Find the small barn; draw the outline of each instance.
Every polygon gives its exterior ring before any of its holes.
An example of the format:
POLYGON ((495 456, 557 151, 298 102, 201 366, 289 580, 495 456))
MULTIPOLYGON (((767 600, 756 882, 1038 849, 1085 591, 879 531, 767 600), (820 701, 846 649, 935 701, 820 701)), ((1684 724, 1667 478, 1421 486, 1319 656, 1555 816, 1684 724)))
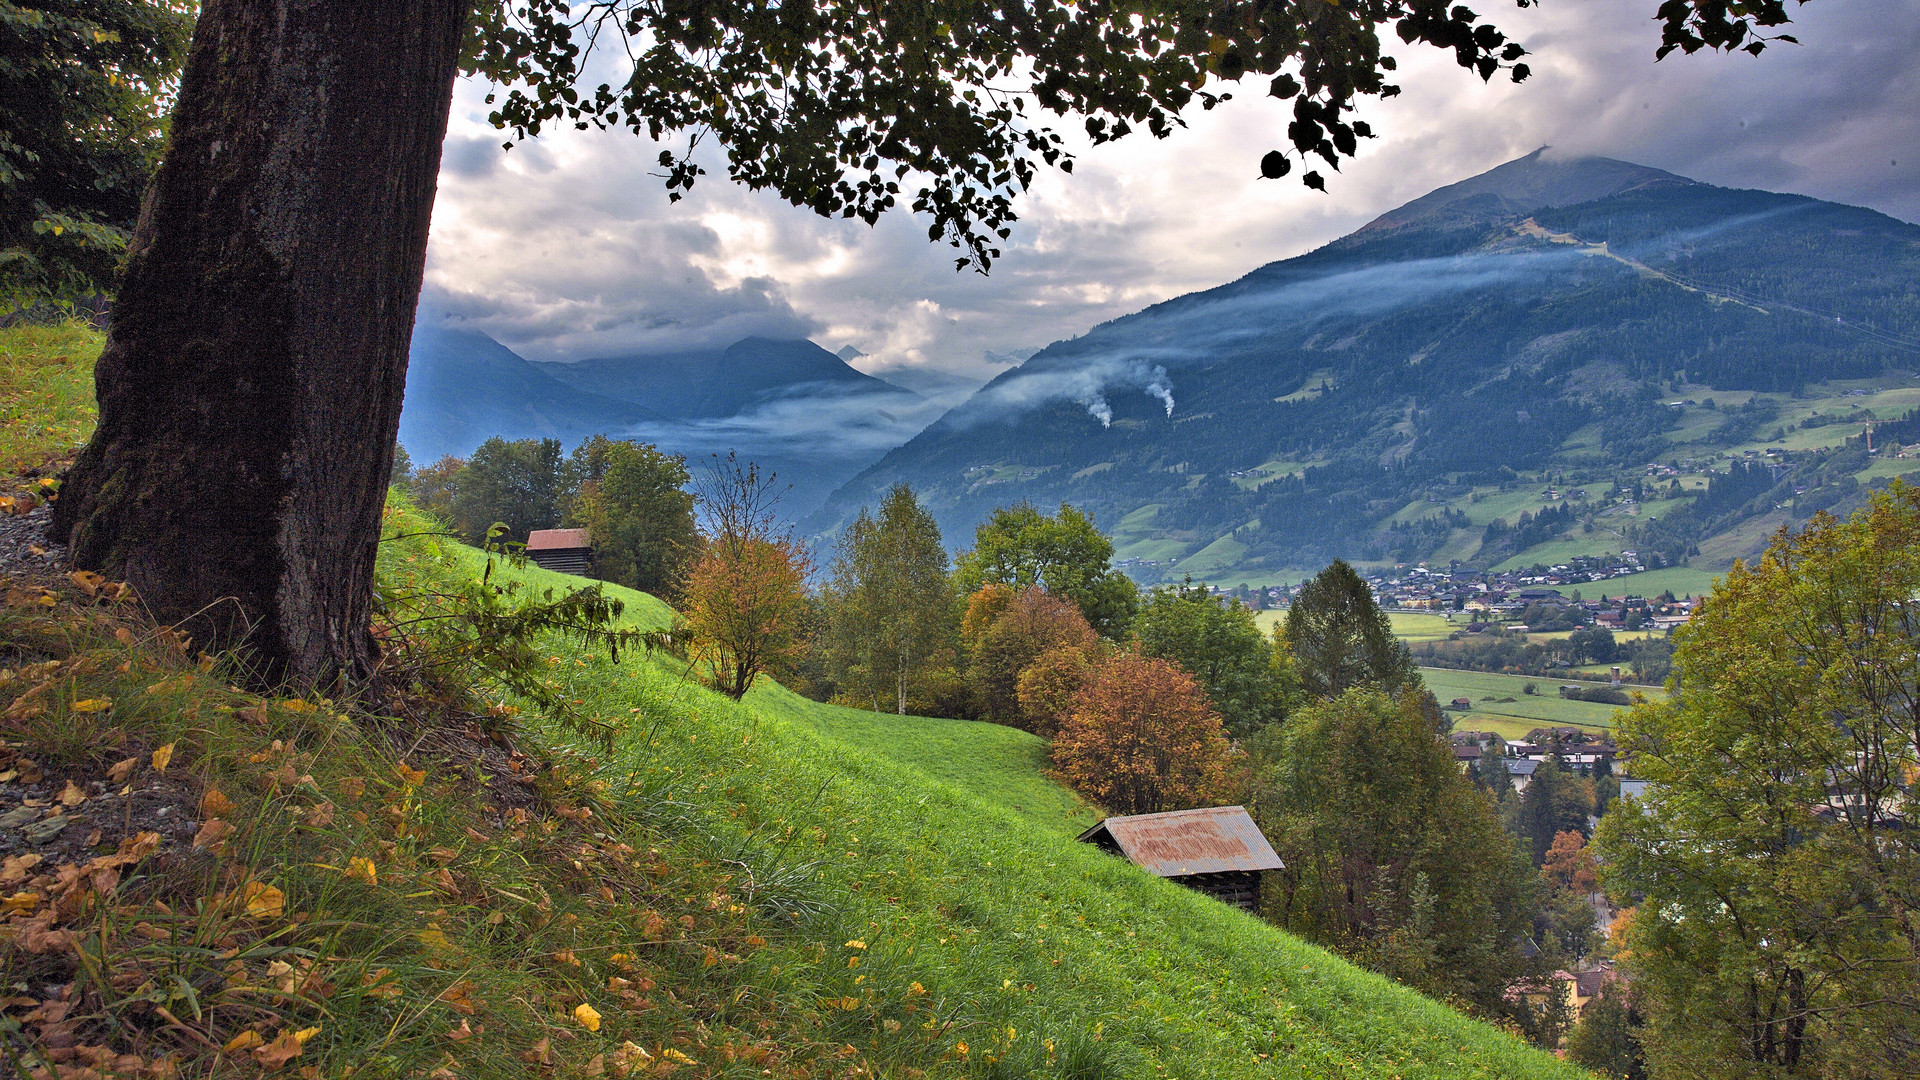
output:
POLYGON ((543 568, 569 574, 585 575, 590 572, 593 549, 590 545, 588 529, 567 529, 537 530, 531 532, 526 547, 526 556, 543 568))
POLYGON ((1258 907, 1262 872, 1285 867, 1244 808, 1236 805, 1141 815, 1110 817, 1085 831, 1077 839, 1125 857, 1154 874, 1208 894, 1221 901, 1251 911, 1258 907))

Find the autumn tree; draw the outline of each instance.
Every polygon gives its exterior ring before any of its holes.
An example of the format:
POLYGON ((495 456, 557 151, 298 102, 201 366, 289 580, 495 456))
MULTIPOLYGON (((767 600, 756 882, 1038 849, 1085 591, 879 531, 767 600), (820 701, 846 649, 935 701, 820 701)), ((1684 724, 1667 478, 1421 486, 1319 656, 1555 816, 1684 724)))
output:
POLYGON ((1500 823, 1491 799, 1460 773, 1447 743, 1436 734, 1414 694, 1393 698, 1373 688, 1357 688, 1309 705, 1245 743, 1251 758, 1249 809, 1287 866, 1270 877, 1263 912, 1280 925, 1432 995, 1468 1003, 1483 1016, 1523 1019, 1503 993, 1525 969, 1516 947, 1526 927, 1531 870, 1500 823))
POLYGON ((1275 694, 1273 646, 1257 626, 1251 609, 1236 599, 1217 600, 1205 585, 1194 585, 1190 579, 1182 586, 1155 588, 1147 596, 1133 627, 1141 654, 1171 660, 1198 679, 1233 737, 1245 737, 1284 714, 1284 700, 1275 694))
MULTIPOLYGON (((99 423, 61 491, 53 527, 77 566, 131 582, 159 620, 191 620, 204 645, 247 645, 258 679, 329 683, 367 673, 378 650, 369 629, 374 558, 454 77, 462 67, 500 82, 493 122, 523 138, 551 124, 622 126, 674 144, 660 161, 672 199, 703 173, 692 148, 705 139, 722 149, 731 178, 819 213, 872 220, 903 202, 982 271, 1011 231, 1014 202, 1044 164, 1072 165, 1047 116, 1063 117, 1099 144, 1137 130, 1170 135, 1189 106, 1211 107, 1246 76, 1292 107, 1287 146, 1260 159, 1262 175, 1280 177, 1307 155, 1335 166, 1373 132, 1350 115, 1359 98, 1395 94, 1380 28, 1444 49, 1482 76, 1526 77, 1521 48, 1466 7, 1411 0, 1253 7, 1081 0, 954 8, 844 0, 805 5, 707 4, 698 11, 634 0, 550 0, 474 5, 468 0, 206 0, 195 28, 162 161, 135 228, 110 335, 96 369, 99 423), (607 46, 631 68, 595 86, 595 45, 607 46)), ((1741 47, 1786 18, 1781 0, 1663 3, 1664 48, 1741 47)))
POLYGON ((416 505, 445 523, 451 524, 454 520, 454 507, 460 480, 466 464, 465 460, 449 455, 445 455, 436 462, 413 470, 408 476, 407 487, 416 505))
POLYGON ((1004 584, 1017 591, 1036 585, 1077 605, 1095 632, 1110 640, 1119 640, 1127 633, 1138 606, 1138 589, 1129 578, 1110 567, 1113 545, 1078 509, 1063 503, 1055 516, 1049 517, 1030 504, 999 508, 976 528, 974 547, 957 555, 954 570, 957 586, 968 595, 987 584, 1004 584))
POLYGON ((17 0, 0 5, 0 314, 41 302, 70 302, 109 291, 165 139, 168 98, 185 58, 193 23, 193 5, 172 0, 17 0))
POLYGON ((1285 620, 1286 635, 1303 688, 1311 697, 1333 697, 1355 687, 1373 686, 1390 695, 1423 685, 1406 645, 1394 635, 1388 616, 1381 611, 1365 581, 1345 562, 1337 559, 1297 592, 1285 620))
POLYGON ((1052 759, 1059 776, 1076 790, 1117 814, 1145 814, 1217 804, 1229 791, 1230 749, 1220 717, 1209 708, 1203 690, 1192 676, 1166 660, 1121 654, 1097 667, 1081 687, 1052 745, 1052 759))
POLYGON ((731 453, 725 460, 717 459, 699 483, 699 494, 709 526, 703 552, 689 571, 682 593, 689 657, 713 688, 738 700, 749 691, 760 674, 779 669, 803 649, 808 614, 805 580, 811 569, 804 549, 776 518, 777 493, 771 476, 763 476, 754 464, 740 464, 731 453))
POLYGON ((1920 758, 1920 490, 1896 483, 1848 521, 1817 514, 1799 534, 1778 534, 1755 566, 1737 564, 1676 636, 1673 698, 1636 705, 1617 722, 1617 738, 1645 792, 1613 803, 1594 837, 1604 884, 1615 897, 1644 897, 1626 935, 1626 958, 1648 1022, 1642 1036, 1651 1072, 1701 1076, 1856 1077, 1914 1075, 1920 1067, 1920 837, 1910 822, 1920 758))
POLYGON ((883 497, 877 517, 864 508, 839 539, 829 581, 824 592, 828 622, 829 663, 837 682, 876 702, 884 695, 901 715, 906 714, 910 690, 924 674, 951 663, 958 628, 953 587, 947 572, 947 554, 937 525, 907 484, 900 483, 883 497))
POLYGON ((563 523, 587 529, 594 548, 593 576, 660 596, 673 598, 690 561, 699 553, 700 541, 694 515, 694 497, 687 487, 691 480, 683 456, 663 453, 654 445, 596 435, 577 446, 561 470, 563 523))
POLYGON ((1014 594, 1000 613, 982 631, 969 656, 968 677, 979 714, 997 722, 1019 726, 1024 716, 1017 693, 1020 674, 1047 650, 1066 646, 1090 651, 1098 638, 1076 604, 1031 585, 1014 594))

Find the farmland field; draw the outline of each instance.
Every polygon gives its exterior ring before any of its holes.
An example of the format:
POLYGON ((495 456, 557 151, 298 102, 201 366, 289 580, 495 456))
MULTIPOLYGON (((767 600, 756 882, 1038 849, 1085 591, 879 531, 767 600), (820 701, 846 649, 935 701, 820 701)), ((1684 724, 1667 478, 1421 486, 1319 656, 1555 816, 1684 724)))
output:
MULTIPOLYGON (((1496 731, 1509 738, 1524 736, 1531 728, 1554 725, 1575 726, 1594 731, 1610 728, 1617 707, 1606 704, 1563 699, 1557 694, 1558 681, 1550 678, 1518 676, 1435 668, 1420 669, 1427 686, 1444 705, 1455 698, 1467 698, 1474 704, 1466 713, 1448 713, 1456 718, 1455 728, 1496 731), (1526 695, 1523 687, 1530 682, 1536 685, 1536 694, 1526 695)), ((1651 695, 1661 693, 1658 687, 1628 687, 1651 695)))
MULTIPOLYGON (((1417 612, 1388 612, 1394 634, 1405 642, 1412 643, 1445 640, 1459 624, 1450 623, 1444 616, 1417 612)), ((1255 613, 1256 622, 1263 631, 1270 634, 1274 626, 1283 621, 1286 614, 1284 610, 1269 610, 1255 613)))

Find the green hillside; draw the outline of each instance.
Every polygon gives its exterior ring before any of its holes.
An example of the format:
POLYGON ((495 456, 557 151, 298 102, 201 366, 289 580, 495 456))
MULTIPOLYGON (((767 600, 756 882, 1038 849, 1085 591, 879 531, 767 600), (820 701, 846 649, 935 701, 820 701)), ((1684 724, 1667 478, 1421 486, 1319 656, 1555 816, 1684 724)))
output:
MULTIPOLYGON (((814 703, 768 683, 737 704, 684 680, 672 664, 575 657, 571 687, 599 715, 637 717, 619 737, 605 771, 643 776, 649 802, 674 804, 681 824, 711 846, 749 851, 783 871, 798 934, 829 944, 817 973, 820 994, 855 1004, 847 1020, 865 1039, 883 1035, 915 983, 925 988, 975 1076, 1371 1077, 1580 1076, 1570 1066, 1245 915, 1070 839, 1095 814, 1043 777, 1040 740, 990 725, 864 713, 814 703)), ((615 589, 644 623, 659 611, 650 598, 615 589)))

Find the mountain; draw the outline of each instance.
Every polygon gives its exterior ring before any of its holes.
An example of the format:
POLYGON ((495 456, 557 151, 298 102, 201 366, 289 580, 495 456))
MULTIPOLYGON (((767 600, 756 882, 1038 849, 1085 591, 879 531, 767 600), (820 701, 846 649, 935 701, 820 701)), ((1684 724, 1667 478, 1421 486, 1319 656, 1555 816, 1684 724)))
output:
POLYGON ((1920 405, 1920 228, 1872 211, 1775 193, 1720 188, 1623 161, 1532 154, 1384 213, 1364 228, 1305 255, 1264 266, 1228 285, 1171 300, 1051 345, 1002 375, 839 490, 807 526, 825 533, 898 480, 913 484, 956 546, 995 505, 1073 501, 1111 531, 1134 573, 1149 580, 1192 572, 1219 581, 1278 579, 1338 556, 1372 562, 1453 561, 1480 566, 1644 547, 1655 562, 1690 560, 1716 568, 1763 543, 1767 528, 1904 467, 1848 447, 1866 418, 1886 421, 1920 405), (1660 500, 1648 495, 1648 469, 1660 473, 1660 500))
POLYGON ((412 340, 399 440, 419 465, 449 454, 464 456, 492 435, 514 438, 557 438, 570 444, 596 432, 620 430, 657 417, 643 405, 580 391, 554 378, 485 334, 448 328, 430 316, 417 322, 412 340))
POLYGON ((732 452, 778 475, 788 514, 800 517, 886 450, 900 444, 938 415, 941 408, 914 392, 862 373, 810 341, 747 338, 720 349, 661 356, 625 356, 566 363, 529 362, 484 334, 451 328, 428 312, 415 327, 400 438, 416 462, 426 463, 448 453, 463 457, 487 438, 557 438, 570 447, 592 434, 638 439, 685 456, 696 469, 713 455, 732 452))

